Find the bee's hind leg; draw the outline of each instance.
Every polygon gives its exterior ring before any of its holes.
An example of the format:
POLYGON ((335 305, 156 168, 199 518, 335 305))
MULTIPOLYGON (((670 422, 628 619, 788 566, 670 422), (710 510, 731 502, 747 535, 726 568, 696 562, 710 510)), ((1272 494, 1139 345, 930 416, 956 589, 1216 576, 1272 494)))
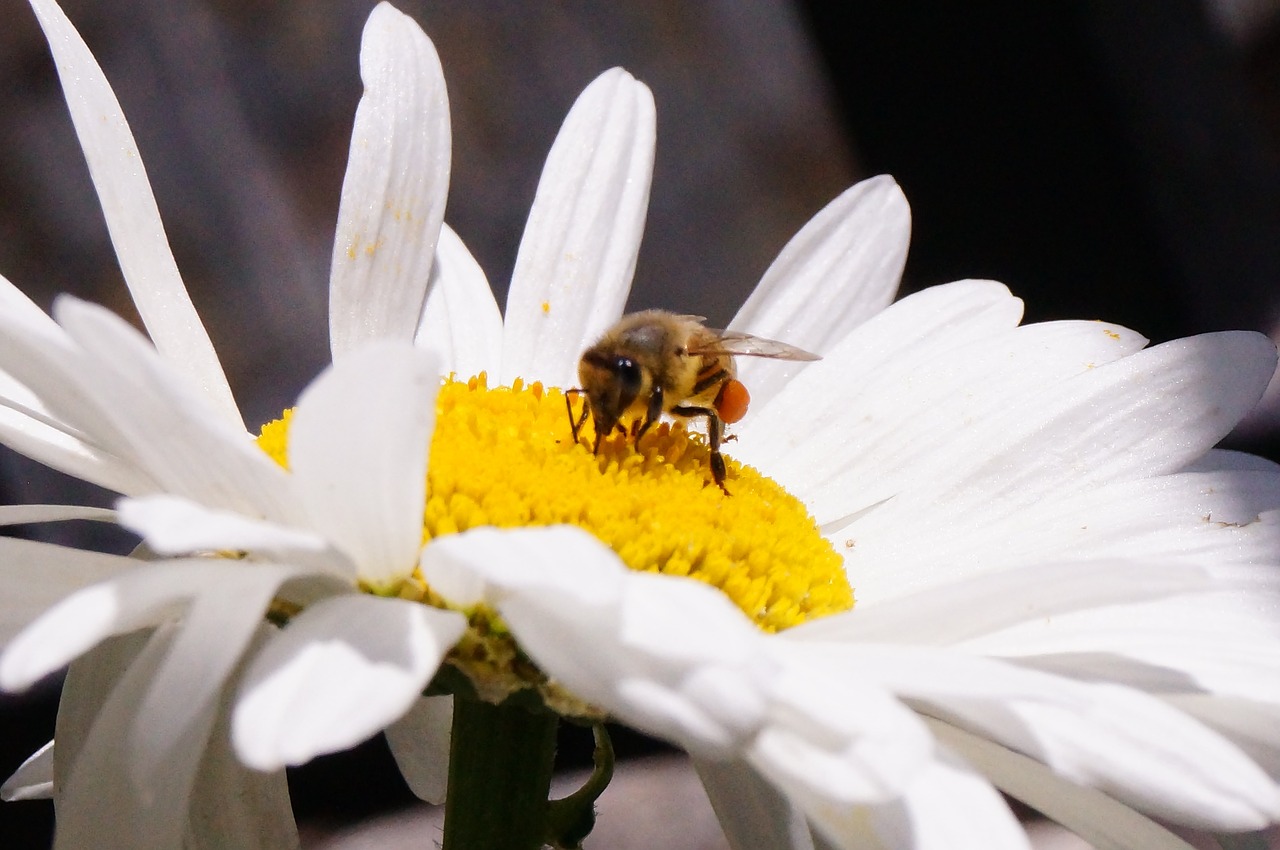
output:
POLYGON ((724 424, 714 409, 708 408, 679 406, 672 409, 673 413, 687 417, 704 416, 707 420, 709 451, 709 461, 713 478, 718 487, 727 495, 731 495, 726 486, 727 468, 720 450, 721 443, 724 438, 723 430, 724 424))

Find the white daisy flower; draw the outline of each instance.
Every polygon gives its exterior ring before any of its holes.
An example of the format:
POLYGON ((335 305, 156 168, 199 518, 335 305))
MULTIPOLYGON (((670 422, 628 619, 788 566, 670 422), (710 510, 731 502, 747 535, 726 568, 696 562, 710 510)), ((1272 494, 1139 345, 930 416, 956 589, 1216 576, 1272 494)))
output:
MULTIPOLYGON (((820 351, 818 364, 741 363, 756 409, 736 430, 728 496, 708 483, 706 446, 679 426, 657 428, 639 443, 614 435, 594 455, 571 438, 564 398, 581 351, 621 313, 635 261, 652 167, 653 105, 647 90, 620 70, 606 73, 582 94, 551 152, 521 246, 504 321, 475 262, 441 221, 448 160, 443 85, 430 42, 385 3, 371 15, 361 56, 367 93, 358 112, 330 279, 335 365, 252 447, 211 352, 177 277, 132 140, 100 70, 54 4, 37 0, 124 269, 159 353, 108 312, 63 300, 52 322, 7 285, 0 329, 5 441, 51 465, 125 493, 119 517, 160 553, 245 552, 249 558, 181 558, 150 565, 25 543, 9 548, 11 596, 0 684, 19 688, 92 648, 69 676, 69 698, 88 704, 64 712, 76 752, 38 755, 8 787, 20 795, 61 783, 59 845, 173 846, 218 813, 254 818, 234 791, 244 771, 227 757, 222 719, 243 762, 266 771, 351 745, 404 715, 387 733, 408 780, 427 799, 445 793, 449 698, 418 696, 441 667, 462 674, 454 762, 478 758, 487 703, 514 694, 578 718, 616 717, 690 750, 734 846, 1025 846, 1025 837, 992 785, 1041 809, 1102 846, 1181 846, 1149 816, 1214 831, 1254 830, 1280 817, 1276 783, 1276 468, 1211 448, 1261 394, 1276 355, 1257 334, 1215 334, 1142 350, 1145 340, 1115 325, 1068 322, 1018 327, 1022 305, 997 283, 961 282, 890 302, 910 229, 905 199, 886 177, 858 184, 816 217, 784 250, 731 327, 820 351), (92 777, 122 763, 130 780, 94 797, 92 777), (14 639, 16 617, 74 591, 14 639), (103 839, 101 823, 137 824, 103 839)), ((446 847, 467 841, 446 826, 446 847)))
MULTIPOLYGON (((823 238, 825 220, 845 203, 901 226, 870 236, 893 255, 906 249, 906 208, 892 183, 869 180, 832 206, 793 241, 765 281, 787 270, 788 284, 758 290, 749 308, 783 293, 815 311, 775 324, 733 323, 743 330, 791 339, 818 339, 824 358, 775 388, 743 371, 760 405, 738 430, 734 451, 793 486, 834 548, 858 598, 852 610, 787 622, 772 620, 797 569, 764 592, 770 578, 744 570, 720 580, 713 555, 690 559, 677 547, 658 552, 634 525, 611 544, 631 567, 635 548, 666 572, 694 575, 723 589, 721 594, 593 560, 565 533, 470 531, 425 547, 425 581, 456 604, 483 603, 498 611, 529 655, 579 698, 691 751, 734 846, 809 846, 805 819, 837 846, 1024 846, 1025 838, 992 785, 1056 818, 1098 846, 1187 846, 1154 819, 1219 833, 1260 829, 1277 818, 1275 739, 1280 476, 1272 463, 1211 448, 1259 397, 1275 367, 1275 350, 1256 333, 1212 334, 1142 350, 1146 340, 1126 329, 1093 321, 1018 326, 1022 305, 998 284, 965 281, 909 296, 826 343, 821 326, 845 306, 804 290, 805 281, 893 281, 897 268, 867 271, 855 233, 823 238), (743 613, 779 633, 751 629, 743 613)), ((790 522, 776 515, 727 522, 713 536, 759 555, 792 545, 790 522)), ((659 443, 607 467, 610 474, 658 477, 652 470, 625 470, 679 454, 659 443)), ((676 496, 654 488, 617 513, 650 528, 671 522, 643 501, 676 496)), ((756 497, 752 469, 732 469, 729 511, 756 497)), ((578 510, 588 514, 606 500, 588 493, 578 510)), ((797 594, 812 602, 814 584, 797 594)))
MULTIPOLYGON (((311 388, 297 407, 291 475, 252 444, 174 264, 132 135, 101 70, 57 4, 32 3, 46 31, 120 261, 155 347, 109 312, 67 298, 58 301, 55 322, 0 278, 3 375, 0 430, 6 443, 56 468, 127 495, 175 494, 216 512, 242 536, 263 519, 290 526, 290 565, 214 560, 140 562, 7 539, 0 682, 18 689, 91 649, 71 670, 60 708, 56 748, 44 748, 5 785, 6 798, 57 794, 59 846, 170 847, 204 829, 234 847, 296 845, 283 771, 257 775, 230 754, 228 685, 247 650, 273 647, 262 614, 292 615, 297 633, 327 617, 348 625, 323 632, 343 645, 329 662, 345 665, 362 698, 314 748, 340 749, 368 737, 412 704, 465 624, 459 614, 353 592, 412 570, 421 544, 423 477, 440 366, 410 345, 428 284, 429 264, 447 188, 449 135, 443 81, 433 47, 419 29, 388 5, 371 15, 362 56, 367 90, 356 125, 333 280, 348 349, 358 337, 395 339, 377 320, 416 298, 399 345, 364 346, 311 388), (342 387, 351 385, 372 407, 392 405, 377 445, 342 434, 363 404, 342 387), (424 239, 428 264, 405 270, 406 256, 373 259, 360 238, 387 244, 424 239), (392 163, 399 171, 395 188, 369 171, 392 163), (350 510, 336 510, 338 494, 372 522, 361 527, 350 510), (408 168, 375 146, 377 139, 413 161, 408 168), (339 296, 355 287, 368 297, 355 306, 339 296), (139 629, 155 629, 144 643, 122 636, 139 629), (360 277, 380 262, 385 267, 370 280, 360 277), (20 628, 47 607, 48 614, 18 634, 20 628), (392 188, 407 197, 371 196, 392 188)), ((112 512, 28 505, 4 511, 4 522, 111 517, 112 512)))

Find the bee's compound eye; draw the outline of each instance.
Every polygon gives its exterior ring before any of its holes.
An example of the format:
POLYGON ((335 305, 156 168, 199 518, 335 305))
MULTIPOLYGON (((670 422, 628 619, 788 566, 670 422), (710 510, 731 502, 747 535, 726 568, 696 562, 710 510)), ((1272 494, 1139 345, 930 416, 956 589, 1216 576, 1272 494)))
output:
POLYGON ((626 393, 634 397, 640 391, 642 383, 642 375, 640 367, 631 358, 619 357, 615 364, 615 369, 619 382, 626 393))

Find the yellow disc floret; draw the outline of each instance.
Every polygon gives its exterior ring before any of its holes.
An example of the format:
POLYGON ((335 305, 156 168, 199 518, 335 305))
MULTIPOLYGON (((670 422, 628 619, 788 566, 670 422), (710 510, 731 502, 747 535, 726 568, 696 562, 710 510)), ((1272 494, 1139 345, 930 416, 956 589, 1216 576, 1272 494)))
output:
POLYGON ((481 526, 512 527, 570 524, 582 527, 610 547, 632 569, 691 577, 718 587, 764 630, 773 631, 852 607, 852 595, 840 557, 823 537, 801 503, 771 480, 727 458, 729 497, 712 483, 707 448, 700 435, 692 435, 679 423, 658 425, 636 443, 621 432, 607 437, 593 457, 590 423, 574 444, 563 392, 538 385, 488 389, 482 378, 445 383, 438 398, 436 431, 431 445, 424 527, 426 539, 481 526))
POLYGON ((258 446, 282 467, 289 469, 287 450, 288 429, 293 415, 293 409, 286 409, 280 419, 269 422, 263 426, 257 441, 258 446))
MULTIPOLYGON (((663 423, 648 432, 638 444, 622 432, 607 436, 594 456, 590 420, 574 443, 563 390, 515 381, 513 387, 489 388, 484 375, 465 381, 448 379, 440 390, 429 464, 423 541, 485 525, 505 528, 569 524, 584 528, 610 547, 632 569, 691 577, 719 588, 765 631, 775 631, 853 607, 853 596, 839 556, 821 534, 802 504, 769 478, 727 457, 729 496, 712 484, 706 442, 679 423, 663 423)), ((263 450, 287 468, 287 432, 292 410, 264 427, 258 441, 263 450)), ((576 415, 583 401, 569 394, 576 415)))
MULTIPOLYGON (((598 455, 590 451, 594 438, 589 420, 574 442, 564 391, 516 381, 512 387, 488 388, 484 375, 468 380, 446 380, 437 398, 437 418, 430 450, 423 541, 483 526, 507 528, 569 524, 584 528, 609 547, 632 569, 693 578, 719 588, 763 630, 773 632, 853 607, 853 595, 839 556, 821 534, 803 504, 770 479, 726 456, 728 495, 712 482, 706 440, 680 423, 661 423, 637 441, 620 432, 602 439, 598 455)), ((508 649, 498 647, 483 634, 474 634, 454 651, 475 656, 465 667, 509 666, 508 649)), ((282 465, 287 466, 288 411, 282 419, 265 426, 258 444, 282 465)), ((401 595, 438 602, 429 589, 405 587, 401 595)), ((584 400, 569 392, 575 419, 584 400)), ((482 611, 473 626, 489 622, 482 611)))

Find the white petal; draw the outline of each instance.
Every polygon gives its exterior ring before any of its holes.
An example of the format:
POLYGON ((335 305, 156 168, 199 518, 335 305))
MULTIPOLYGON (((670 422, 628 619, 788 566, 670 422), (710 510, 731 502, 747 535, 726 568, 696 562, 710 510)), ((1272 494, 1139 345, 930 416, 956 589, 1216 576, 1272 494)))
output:
POLYGON ((1103 560, 1017 567, 988 572, 955 581, 937 582, 915 593, 863 604, 860 587, 857 609, 804 623, 779 635, 780 640, 864 642, 943 646, 997 631, 1012 624, 1050 619, 1070 612, 1197 591, 1210 585, 1208 573, 1196 565, 1154 564, 1103 560))
POLYGON ((330 328, 332 352, 335 360, 374 339, 412 340, 425 297, 448 190, 451 151, 449 115, 443 74, 434 46, 414 21, 384 2, 374 8, 364 28, 360 57, 364 94, 356 113, 333 250, 330 278, 330 328))
POLYGON ((8 407, 0 407, 0 443, 48 467, 118 493, 133 493, 146 492, 156 488, 155 482, 144 473, 113 455, 83 442, 66 428, 53 428, 44 422, 8 407))
MULTIPOLYGON (((259 574, 269 582, 268 573, 286 575, 282 570, 207 560, 171 561, 148 565, 128 559, 97 555, 106 573, 121 572, 116 577, 76 591, 46 611, 9 643, 0 659, 0 685, 7 690, 21 690, 80 655, 105 638, 155 624, 180 612, 189 599, 217 588, 220 581, 234 581, 237 572, 256 583, 259 574), (129 570, 123 573, 118 561, 128 563, 129 570)), ((85 565, 70 565, 96 569, 85 553, 85 565)), ((254 615, 258 617, 265 608, 265 600, 254 615)))
POLYGON ((481 602, 496 603, 512 592, 555 594, 561 585, 574 602, 586 607, 586 615, 594 608, 616 604, 621 591, 625 568, 613 553, 593 536, 575 527, 553 526, 544 528, 501 530, 485 527, 435 539, 422 550, 421 567, 425 580, 452 605, 467 607, 481 602), (557 562, 547 573, 530 565, 542 565, 557 562))
POLYGON ((1272 589, 1262 593, 1243 582, 1236 588, 1184 597, 1175 597, 1093 611, 1070 612, 1054 619, 1050 625, 1034 620, 966 641, 965 649, 1017 659, 1020 664, 1080 679, 1138 684, 1148 690, 1164 693, 1215 693, 1280 704, 1280 642, 1276 634, 1276 610, 1280 608, 1280 595, 1272 589))
POLYGON ((806 820, 779 790, 765 780, 745 761, 714 761, 695 759, 694 765, 731 847, 735 850, 813 850, 814 845, 806 820))
MULTIPOLYGON (((951 463, 950 444, 991 417, 1005 417, 1011 408, 1072 377, 1140 349, 1146 340, 1124 329, 1095 322, 1057 322, 1017 327, 935 353, 924 363, 905 358, 882 369, 850 399, 839 417, 832 415, 808 431, 809 438, 786 458, 788 464, 810 471, 802 491, 820 523, 845 516, 913 488, 931 489, 936 468, 951 463)), ((828 383, 841 382, 844 362, 835 357, 814 365, 813 373, 825 373, 828 383)))
POLYGON ((268 605, 280 583, 299 570, 275 565, 206 562, 198 566, 200 587, 183 616, 180 627, 160 665, 150 675, 151 681, 144 696, 133 705, 135 717, 129 743, 133 781, 144 790, 163 780, 169 763, 182 761, 182 751, 209 734, 222 690, 262 621, 268 605))
POLYGON ((454 231, 444 224, 437 247, 430 288, 415 337, 417 345, 439 356, 442 374, 454 373, 464 379, 485 372, 496 375, 501 359, 503 326, 501 314, 483 271, 454 231))
POLYGON ((1280 472, 1280 464, 1262 457, 1243 452, 1219 449, 1213 449, 1184 468, 1185 472, 1200 471, 1255 471, 1275 473, 1280 472))
POLYGON ((84 506, 68 505, 2 505, 0 509, 0 525, 11 525, 78 520, 84 520, 102 522, 113 522, 117 519, 115 511, 108 509, 84 506))
POLYGON ((63 335, 61 328, 33 301, 4 276, 0 274, 0 310, 10 319, 21 323, 34 333, 42 334, 51 339, 60 339, 63 335))
MULTIPOLYGON (((1280 546, 1280 517, 1263 507, 1279 482, 1268 473, 1180 473, 1175 475, 1107 484, 1085 493, 1058 499, 1052 495, 1009 516, 952 516, 937 510, 926 527, 917 526, 915 534, 891 539, 869 523, 856 522, 830 535, 832 541, 853 541, 845 550, 847 568, 856 581, 860 603, 870 607, 932 587, 975 581, 984 572, 1013 575, 1021 568, 1056 561, 1073 563, 1100 562, 1084 569, 1095 574, 1104 562, 1116 565, 1116 574, 1088 587, 1074 579, 1067 583, 1078 591, 1106 593, 1112 579, 1127 583, 1125 572, 1135 562, 1158 565, 1197 563, 1213 576, 1238 578, 1242 565, 1271 563, 1280 546), (991 547, 990 540, 1002 540, 1000 547, 991 547)), ((1046 568, 1061 571, 1061 565, 1046 568)))
POLYGON ((273 775, 253 774, 227 754, 225 713, 226 696, 219 688, 221 677, 213 685, 216 702, 208 702, 198 692, 190 702, 186 691, 158 693, 173 682, 163 667, 193 660, 180 644, 183 638, 179 628, 167 624, 150 635, 140 631, 109 640, 72 665, 64 686, 56 731, 55 778, 59 788, 56 848, 219 847, 297 847, 283 771, 273 775), (156 764, 154 776, 140 771, 138 760, 146 761, 155 734, 165 737, 172 725, 183 728, 179 743, 156 764), (147 715, 146 704, 158 698, 168 702, 168 711, 159 718, 147 715))
POLYGON ((24 320, 21 314, 0 310, 0 341, 3 345, 0 349, 8 390, 7 406, 71 434, 82 435, 93 433, 82 426, 93 423, 76 395, 79 355, 73 339, 59 326, 56 334, 47 334, 42 328, 24 320))
MULTIPOLYGON (((123 635, 110 637, 71 663, 67 671, 59 704, 55 729, 54 768, 55 784, 64 788, 72 767, 89 737, 97 718, 113 689, 127 670, 152 639, 155 629, 142 629, 123 635)), ((167 626, 152 649, 161 653, 168 644, 173 628, 167 626)), ((124 765, 121 761, 113 769, 123 776, 124 765)))
POLYGON ((856 679, 833 680, 828 669, 784 663, 769 641, 720 592, 697 582, 626 570, 611 552, 579 529, 566 527, 515 531, 475 530, 436 541, 424 548, 422 570, 427 583, 450 599, 466 605, 480 600, 496 608, 531 658, 573 693, 635 727, 673 741, 704 759, 727 759, 745 753, 762 776, 779 785, 810 814, 893 799, 911 784, 931 755, 932 740, 913 713, 875 685, 851 685, 856 679))
POLYGON ((1155 822, 1094 789, 1086 788, 1064 781, 1039 762, 975 735, 940 721, 929 720, 930 727, 939 738, 987 776, 996 787, 1070 829, 1098 850, 1192 850, 1191 845, 1155 822))
POLYGON ((883 800, 897 792, 928 753, 930 740, 913 714, 877 688, 847 688, 823 675, 800 677, 780 668, 764 637, 723 594, 699 582, 626 570, 611 552, 576 527, 508 531, 475 530, 436 541, 424 549, 422 571, 427 583, 460 605, 482 600, 497 609, 531 659, 571 692, 634 727, 675 742, 703 759, 725 759, 749 751, 760 774, 791 789, 822 785, 828 798, 883 800))
MULTIPOLYGON (((965 560, 953 552, 976 554, 971 544, 978 538, 1012 540, 1018 547, 1033 546, 1035 532, 1022 516, 1042 510, 1051 516, 1061 503, 1128 480, 1172 472, 1200 455, 1242 415, 1270 374, 1274 350, 1264 337, 1244 333, 1207 335, 1158 346, 1083 373, 988 416, 959 431, 914 472, 914 482, 846 526, 831 530, 841 539, 854 540, 847 565, 865 599, 883 599, 932 580, 926 566, 965 560), (917 528, 915 535, 901 535, 902 527, 917 528), (893 563, 894 570, 878 569, 873 565, 893 563)), ((1098 535, 1063 521, 1055 539, 1085 541, 1098 535)), ((1073 548, 1059 555, 1048 545, 1039 558, 1075 557, 1073 548)), ((1137 503, 1125 516, 1142 513, 1137 503)), ((1102 550, 1100 556, 1130 553, 1102 550)), ((852 476, 843 487, 854 488, 852 476)), ((853 504, 865 502, 860 492, 853 504)))
POLYGON ((573 526, 512 531, 477 529, 435 541, 423 550, 422 573, 428 584, 456 604, 479 598, 496 607, 526 652, 546 671, 579 697, 605 709, 637 728, 675 741, 695 753, 724 757, 765 719, 763 698, 775 671, 772 663, 758 651, 761 635, 721 592, 695 581, 631 572, 598 540, 573 526))
MULTIPOLYGON (((7 373, 0 370, 0 441, 17 451, 47 466, 118 492, 134 492, 153 485, 144 476, 98 446, 88 445, 78 430, 52 414, 37 395, 23 383, 7 373)), ((21 337, 31 346, 46 345, 55 350, 65 350, 71 345, 62 328, 5 278, 0 275, 0 314, 3 326, 22 328, 21 337)), ((11 342, 0 356, 12 357, 11 342)), ((60 379, 55 372, 48 376, 56 382, 60 379)), ((39 380, 34 384, 45 389, 45 381, 39 380)), ((28 360, 19 353, 18 362, 28 360)))
POLYGON ((233 718, 233 741, 244 763, 265 770, 300 764, 316 756, 356 745, 403 715, 414 703, 442 660, 466 626, 461 615, 398 599, 352 594, 319 601, 297 617, 256 657, 245 676, 233 718))
POLYGON ((130 572, 139 567, 139 562, 132 559, 10 537, 0 537, 0 644, 8 645, 4 656, 0 656, 0 669, 4 664, 16 634, 63 597, 117 575, 130 572))
POLYGON ((857 522, 834 536, 853 536, 857 547, 849 552, 848 567, 858 577, 860 601, 878 603, 912 588, 972 579, 979 573, 1058 559, 1113 561, 1119 566, 1124 561, 1200 563, 1213 574, 1222 575, 1229 565, 1272 563, 1280 547, 1280 522, 1271 514, 1280 502, 1280 476, 1267 472, 1185 473, 1105 484, 1084 493, 1048 496, 1007 516, 955 516, 937 510, 927 526, 908 538, 892 541, 857 522), (893 570, 877 569, 876 564, 891 564, 893 570), (988 541, 1001 540, 1003 545, 993 548, 988 541))
POLYGON ((435 415, 435 398, 441 380, 433 357, 405 343, 379 342, 349 354, 321 375, 301 396, 290 425, 289 456, 297 493, 305 505, 312 526, 340 548, 356 563, 361 578, 376 586, 409 574, 416 562, 422 534, 422 507, 425 503, 427 456, 435 415))
MULTIPOLYGON (((221 850, 234 847, 238 850, 292 850, 299 847, 299 839, 291 805, 285 771, 262 772, 250 769, 240 762, 231 746, 229 721, 231 689, 223 691, 218 710, 218 716, 199 766, 189 805, 189 820, 182 847, 186 850, 221 850)), ((262 626, 258 632, 265 633, 268 627, 262 626)))
POLYGON ((1015 328, 1022 315, 1022 303, 1001 284, 984 281, 963 281, 926 289, 903 298, 855 329, 817 364, 822 369, 806 369, 773 398, 735 427, 740 438, 734 447, 733 456, 773 473, 786 472, 788 486, 795 492, 807 493, 802 470, 789 471, 791 453, 808 442, 810 431, 820 428, 850 429, 850 405, 866 386, 888 369, 902 370, 906 375, 955 348, 1015 328), (838 379, 826 369, 840 369, 838 379))
POLYGON ((94 383, 83 367, 84 357, 71 339, 59 329, 57 337, 38 332, 4 311, 0 311, 0 362, 11 384, 0 424, 7 442, 15 449, 73 474, 84 473, 86 480, 112 485, 121 482, 123 492, 137 492, 126 488, 154 486, 153 479, 137 465, 126 440, 114 426, 108 410, 103 409, 103 401, 92 392, 94 383), (38 397, 28 388, 39 387, 38 397))
POLYGON ((51 740, 30 756, 0 787, 0 800, 7 802, 38 799, 49 799, 53 797, 54 763, 54 742, 51 740))
POLYGON ((113 92, 89 50, 57 4, 49 0, 32 0, 32 5, 49 42, 71 114, 123 273, 139 312, 158 349, 176 371, 191 380, 224 423, 244 427, 215 352, 178 273, 137 146, 113 92))
POLYGON ((447 793, 453 707, 453 696, 420 697, 404 715, 386 728, 385 733, 388 745, 400 771, 410 789, 417 797, 431 804, 443 804, 447 793))
POLYGON ((775 677, 770 695, 769 721, 749 747, 749 759, 758 771, 788 792, 792 799, 807 810, 819 799, 822 806, 849 809, 861 804, 881 804, 898 798, 917 778, 920 771, 935 757, 932 738, 914 713, 873 682, 869 684, 791 665, 782 665, 783 671, 775 677))
POLYGON ((354 565, 342 554, 334 550, 323 536, 313 532, 284 527, 222 511, 212 510, 180 497, 157 495, 133 499, 122 499, 117 504, 120 525, 140 535, 155 553, 167 556, 204 552, 246 552, 271 560, 321 568, 354 581, 354 565))
POLYGON ((1252 757, 1274 779, 1280 780, 1280 709, 1275 703, 1266 703, 1234 698, 1212 693, 1192 693, 1165 697, 1169 702, 1232 740, 1252 757))
POLYGON ((547 159, 516 260, 507 302, 501 378, 504 384, 518 376, 562 387, 575 386, 579 354, 621 314, 631 283, 648 201, 655 144, 655 110, 650 90, 617 67, 601 75, 585 89, 569 113, 547 159))
MULTIPOLYGON (((985 779, 954 759, 946 758, 931 763, 906 793, 901 803, 879 806, 860 814, 871 821, 871 830, 884 847, 912 847, 921 850, 947 850, 1003 848, 1030 850, 1030 845, 1020 825, 1000 796, 985 779)), ((857 815, 835 812, 822 819, 815 819, 819 826, 828 826, 833 839, 846 839, 845 846, 862 846, 859 840, 865 828, 857 815)))
MULTIPOLYGON (((827 205, 788 242, 728 327, 758 336, 785 341, 821 355, 854 328, 892 302, 905 263, 910 233, 910 211, 903 193, 890 176, 879 176, 860 182, 827 205)), ((765 402, 807 363, 741 358, 738 362, 739 377, 750 387, 756 402, 765 402)))
MULTIPOLYGON (((86 847, 126 850, 142 847, 179 847, 186 821, 187 803, 212 718, 166 761, 160 764, 161 773, 144 786, 131 771, 135 755, 137 703, 145 696, 177 630, 165 627, 149 635, 139 632, 109 641, 72 666, 65 683, 55 737, 55 778, 59 805, 54 850, 75 850, 86 847)), ((181 696, 172 695, 181 712, 181 696)))
MULTIPOLYGON (((929 713, 1044 761, 1067 780, 1098 788, 1121 801, 1164 819, 1202 829, 1233 831, 1261 828, 1280 814, 1280 791, 1245 753, 1218 734, 1157 699, 1132 688, 1075 681, 956 652, 919 652, 872 645, 827 645, 823 668, 882 684, 929 713)), ((813 664, 820 655, 815 645, 807 645, 813 664)))
POLYGON ((166 490, 209 505, 276 519, 290 518, 294 513, 287 474, 254 444, 246 432, 213 416, 209 406, 174 375, 146 340, 124 321, 103 308, 65 296, 55 301, 55 316, 85 353, 76 365, 80 394, 95 401, 99 420, 92 426, 102 430, 121 447, 118 453, 134 460, 166 490))
MULTIPOLYGON (((69 436, 76 437, 80 436, 74 428, 50 413, 36 393, 7 373, 0 371, 0 402, 8 414, 18 414, 39 424, 69 436)), ((40 340, 55 348, 67 347, 71 344, 68 338, 60 337, 56 340, 42 340, 39 334, 24 327, 30 339, 40 340)), ((61 335, 63 331, 59 326, 58 330, 61 335)))
MULTIPOLYGON (((1145 689, 1171 693, 1209 692, 1280 702, 1280 628, 1276 627, 1280 601, 1280 577, 1273 565, 1277 545, 1276 512, 1266 512, 1261 520, 1236 525, 1196 516, 1199 507, 1190 499, 1179 511, 1192 514, 1183 527, 1169 522, 1177 513, 1161 516, 1161 505, 1154 506, 1150 548, 1157 564, 1168 570, 1180 561, 1195 564, 1212 577, 1212 584, 1195 592, 1171 595, 1154 592, 1148 599, 1114 600, 1109 605, 1061 610, 1052 617, 1034 617, 1018 622, 1008 616, 989 618, 990 631, 971 630, 964 647, 969 651, 1021 659, 1021 663, 1079 678, 1141 684, 1145 689), (1208 546, 1195 541, 1222 537, 1222 541, 1208 546), (1166 550, 1159 545, 1162 536, 1171 544, 1166 550)), ((1175 475, 1173 479, 1253 477, 1266 473, 1192 473, 1175 475)), ((1139 544, 1148 528, 1134 522, 1139 544)), ((1117 579, 1132 567, 1117 563, 1117 579)), ((1107 523, 1097 518, 1094 522, 1106 537, 1107 523)))
POLYGON ((986 514, 1033 503, 1047 493, 1081 492, 1113 480, 1173 472, 1200 456, 1225 435, 1256 402, 1274 370, 1275 348, 1264 336, 1245 332, 1202 335, 1166 343, 1083 373, 1057 386, 1051 396, 1031 397, 1004 417, 993 417, 974 430, 960 435, 950 448, 951 464, 935 468, 934 497, 955 509, 979 504, 986 514))

